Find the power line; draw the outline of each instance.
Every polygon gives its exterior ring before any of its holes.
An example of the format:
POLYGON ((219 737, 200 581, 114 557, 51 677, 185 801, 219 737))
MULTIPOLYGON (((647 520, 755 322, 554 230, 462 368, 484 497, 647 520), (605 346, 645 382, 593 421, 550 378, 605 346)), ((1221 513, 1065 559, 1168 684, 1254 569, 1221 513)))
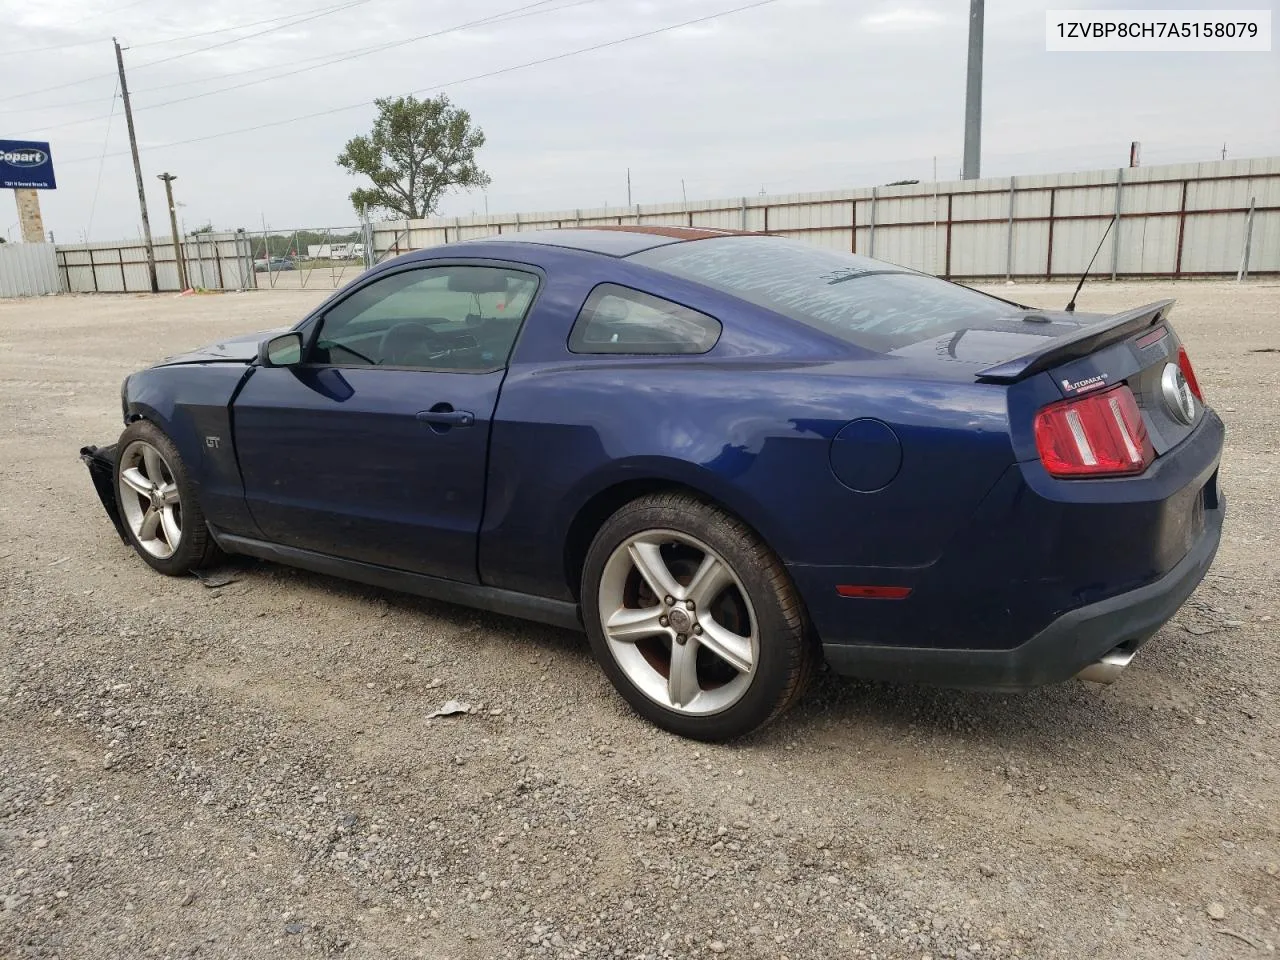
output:
POLYGON ((243 82, 209 91, 158 103, 148 104, 138 109, 151 109, 189 101, 258 84, 265 83, 356 59, 398 47, 478 26, 507 22, 547 13, 553 13, 591 3, 601 2, 601 0, 578 0, 550 9, 534 10, 529 8, 543 6, 551 0, 539 0, 502 13, 470 21, 453 27, 379 45, 309 66, 259 79, 243 82))
MULTIPOLYGON (((136 108, 136 112, 168 106, 281 79, 324 67, 381 52, 389 49, 467 29, 475 26, 509 22, 531 16, 557 12, 602 0, 575 0, 555 8, 536 10, 530 8, 543 7, 553 0, 538 0, 528 4, 452 27, 417 36, 378 45, 298 69, 162 102, 142 105, 136 108)), ((50 125, 41 125, 41 131, 46 132, 100 120, 102 115, 50 125)))
POLYGON ((298 16, 305 16, 312 13, 321 14, 338 11, 352 4, 337 4, 327 7, 318 8, 308 11, 296 11, 286 15, 242 23, 213 30, 171 38, 140 42, 131 44, 132 49, 167 44, 192 39, 196 39, 221 33, 289 20, 298 16))
MULTIPOLYGON (((305 64, 316 64, 323 67, 334 61, 335 53, 330 52, 280 63, 274 63, 254 68, 250 68, 238 71, 239 74, 260 73, 264 71, 305 64)), ((203 83, 215 82, 226 79, 228 75, 224 73, 204 77, 173 82, 145 87, 137 92, 146 93, 203 83)), ((349 59, 367 52, 376 52, 383 49, 384 45, 378 45, 339 56, 338 60, 349 59)), ((595 2, 595 0, 574 0, 574 2, 565 3, 558 7, 539 12, 553 13, 589 2, 595 2)), ((518 19, 518 16, 509 16, 512 11, 493 15, 475 23, 491 20, 495 22, 504 22, 508 19, 518 19)), ((553 2, 553 0, 539 0, 539 3, 529 4, 529 6, 537 6, 542 3, 553 2)), ((464 24, 452 30, 461 29, 470 24, 464 24)), ((419 39, 437 34, 431 34, 412 39, 419 39)), ((524 10, 525 6, 515 9, 524 10)))
MULTIPOLYGON (((13 107, 0 109, 0 115, 11 113, 25 113, 101 103, 105 98, 98 96, 77 100, 31 106, 13 107)), ((213 75, 155 85, 141 88, 137 93, 144 93, 224 80, 228 75, 221 73, 213 75)), ((297 14, 291 14, 286 17, 253 22, 206 33, 154 41, 133 45, 137 47, 163 44, 192 38, 261 24, 278 22, 283 19, 291 19, 297 14)), ((238 74, 242 75, 262 72, 296 64, 317 62, 335 55, 331 52, 282 63, 273 63, 258 67, 239 70, 238 74)), ((84 42, 89 44, 107 42, 107 38, 84 42)), ((0 51, 1 56, 8 51, 0 51)), ((71 46, 84 45, 78 43, 71 46)))
POLYGON ((108 115, 102 150, 99 160, 99 166, 86 229, 86 242, 91 233, 105 162, 106 155, 115 109, 115 103, 119 87, 118 79, 112 95, 112 112, 108 115))
POLYGON ((8 49, 0 50, 0 57, 24 55, 61 50, 101 43, 109 38, 100 37, 89 40, 85 40, 53 45, 20 49, 8 49))
MULTIPOLYGON (((139 48, 180 42, 257 26, 287 20, 316 11, 295 12, 281 16, 236 24, 212 30, 141 42, 132 44, 132 48, 139 48)), ((92 39, 34 48, 0 50, 0 57, 59 50, 108 42, 111 37, 100 37, 92 39)), ((331 10, 337 7, 330 6, 319 10, 331 10)), ((96 98, 95 103, 103 98, 96 98)))
MULTIPOLYGON (((0 115, 18 113, 30 113, 91 104, 100 104, 105 98, 100 96, 82 100, 44 105, 36 107, 27 106, 21 107, 0 109, 0 115)), ((101 116, 86 119, 86 123, 91 120, 101 119, 101 116)), ((102 41, 93 41, 97 43, 102 41)))
MULTIPOLYGON (((755 0, 749 3, 725 10, 616 39, 459 79, 440 83, 409 91, 411 96, 473 81, 491 78, 512 72, 620 45, 772 4, 778 0, 755 0)), ((189 139, 160 144, 148 149, 157 150, 203 142, 224 137, 257 131, 344 112, 373 104, 379 98, 375 98, 325 110, 189 139)), ((88 157, 60 161, 63 166, 95 159, 88 157)))
POLYGON ((372 2, 372 0, 352 0, 350 2, 324 10, 241 37, 237 37, 194 50, 142 63, 133 68, 134 70, 169 62, 241 42, 337 13, 372 2))
MULTIPOLYGON (((136 70, 196 55, 294 26, 371 2, 371 0, 351 0, 349 2, 282 23, 254 33, 224 41, 194 50, 135 65, 132 69, 136 70)), ((109 72, 34 90, 0 97, 0 101, 12 100, 50 91, 78 85, 111 76, 109 72)))

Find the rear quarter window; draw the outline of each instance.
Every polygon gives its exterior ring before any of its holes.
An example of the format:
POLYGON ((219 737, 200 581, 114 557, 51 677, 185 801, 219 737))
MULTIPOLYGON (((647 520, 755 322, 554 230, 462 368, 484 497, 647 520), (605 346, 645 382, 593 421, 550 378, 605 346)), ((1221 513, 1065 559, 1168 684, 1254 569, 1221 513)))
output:
POLYGON ((662 246, 634 254, 628 259, 725 292, 867 349, 886 352, 973 326, 974 322, 1017 313, 1018 306, 971 289, 865 257, 769 236, 739 236, 706 239, 662 246))
POLYGON ((612 284, 601 284, 591 291, 570 333, 568 346, 572 352, 582 354, 672 355, 707 353, 719 339, 722 327, 718 320, 693 309, 634 289, 612 284))

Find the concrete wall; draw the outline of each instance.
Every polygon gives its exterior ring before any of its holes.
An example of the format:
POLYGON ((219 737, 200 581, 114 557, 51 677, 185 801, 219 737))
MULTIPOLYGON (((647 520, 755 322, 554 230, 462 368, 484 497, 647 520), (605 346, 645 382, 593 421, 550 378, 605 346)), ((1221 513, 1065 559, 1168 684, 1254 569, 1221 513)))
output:
POLYGON ((645 224, 763 230, 820 245, 866 254, 938 275, 962 279, 1076 277, 1083 271, 1117 209, 1121 216, 1103 245, 1094 268, 1097 276, 1234 276, 1240 265, 1249 203, 1255 202, 1249 274, 1280 274, 1280 157, 906 185, 711 201, 375 223, 372 227, 376 260, 414 249, 525 230, 592 225, 645 224))

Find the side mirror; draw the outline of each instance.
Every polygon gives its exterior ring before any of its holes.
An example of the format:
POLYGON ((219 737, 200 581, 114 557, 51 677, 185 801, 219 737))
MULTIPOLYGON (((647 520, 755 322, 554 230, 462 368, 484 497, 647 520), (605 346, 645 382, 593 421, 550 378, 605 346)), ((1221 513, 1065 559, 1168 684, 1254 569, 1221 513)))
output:
POLYGON ((299 364, 302 358, 302 335, 297 332, 291 332, 271 338, 260 343, 258 353, 258 364, 264 367, 287 367, 299 364))

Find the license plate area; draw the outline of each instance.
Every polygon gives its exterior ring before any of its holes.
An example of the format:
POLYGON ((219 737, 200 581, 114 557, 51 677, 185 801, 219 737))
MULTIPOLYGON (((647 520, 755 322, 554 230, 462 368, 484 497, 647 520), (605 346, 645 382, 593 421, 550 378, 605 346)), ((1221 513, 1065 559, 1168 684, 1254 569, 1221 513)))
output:
POLYGON ((1163 508, 1157 552, 1157 568, 1161 570, 1169 569, 1188 554, 1204 533, 1206 498, 1213 497, 1212 481, 1198 489, 1185 489, 1169 500, 1163 508))
POLYGON ((1186 547, 1188 552, 1203 533, 1205 528, 1205 503, 1207 487, 1197 493, 1193 501, 1190 521, 1188 525, 1188 536, 1186 547))

